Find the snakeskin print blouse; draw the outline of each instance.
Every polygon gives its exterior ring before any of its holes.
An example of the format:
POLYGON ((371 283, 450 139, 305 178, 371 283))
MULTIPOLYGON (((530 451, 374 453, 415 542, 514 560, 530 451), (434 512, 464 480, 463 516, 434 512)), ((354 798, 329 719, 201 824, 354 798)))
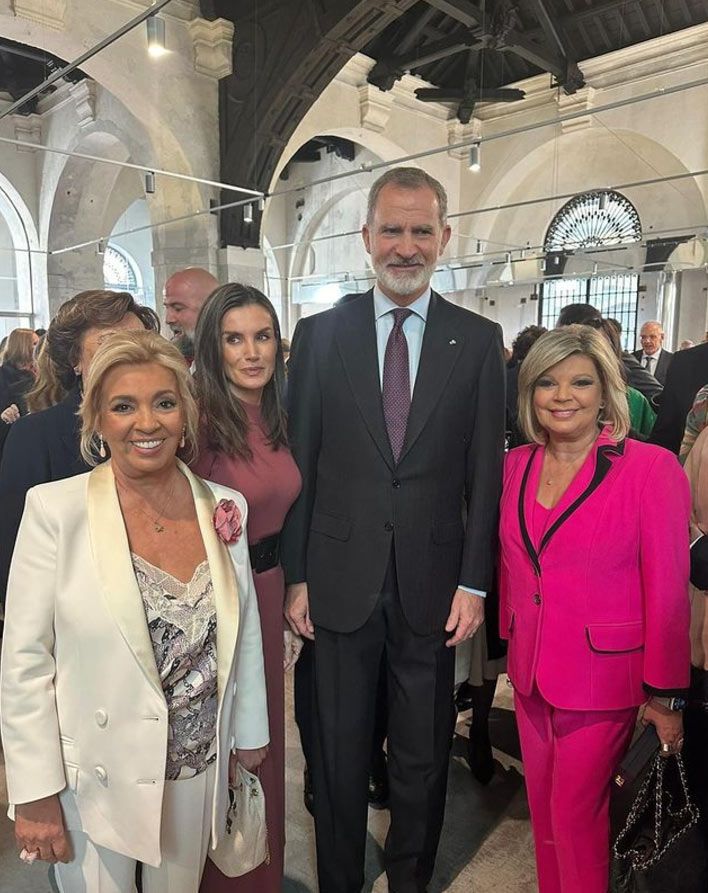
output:
POLYGON ((132 558, 137 581, 142 596, 157 667, 168 707, 169 727, 165 779, 172 780, 191 778, 204 771, 216 757, 217 690, 216 619, 213 590, 208 561, 203 561, 195 570, 191 581, 184 583, 133 553, 132 558))

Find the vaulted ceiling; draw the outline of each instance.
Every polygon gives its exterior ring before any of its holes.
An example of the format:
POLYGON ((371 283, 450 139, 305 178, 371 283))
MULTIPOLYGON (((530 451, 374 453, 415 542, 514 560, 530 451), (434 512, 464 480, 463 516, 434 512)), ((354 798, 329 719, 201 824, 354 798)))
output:
POLYGON ((434 86, 417 91, 419 100, 455 103, 459 119, 468 122, 478 102, 520 101, 524 94, 507 86, 545 71, 566 93, 572 93, 584 85, 584 76, 577 62, 708 21, 708 0, 504 0, 473 2, 469 0, 420 0, 364 47, 363 51, 377 61, 368 81, 386 91, 405 73, 410 71, 434 86))

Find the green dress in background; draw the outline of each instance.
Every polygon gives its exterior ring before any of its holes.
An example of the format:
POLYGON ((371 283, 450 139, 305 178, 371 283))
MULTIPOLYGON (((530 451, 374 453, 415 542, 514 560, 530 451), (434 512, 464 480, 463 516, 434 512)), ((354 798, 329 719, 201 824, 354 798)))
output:
POLYGON ((648 438, 653 428, 656 418, 656 414, 647 400, 642 393, 631 387, 627 387, 627 396, 629 407, 631 429, 644 438, 648 438))

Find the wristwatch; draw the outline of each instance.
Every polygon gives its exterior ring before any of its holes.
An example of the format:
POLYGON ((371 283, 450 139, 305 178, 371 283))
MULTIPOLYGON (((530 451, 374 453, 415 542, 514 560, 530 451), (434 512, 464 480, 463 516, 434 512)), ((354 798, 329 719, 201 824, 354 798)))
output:
POLYGON ((651 700, 663 706, 667 709, 673 711, 682 711, 686 709, 687 705, 686 699, 681 697, 666 697, 652 696, 651 700))

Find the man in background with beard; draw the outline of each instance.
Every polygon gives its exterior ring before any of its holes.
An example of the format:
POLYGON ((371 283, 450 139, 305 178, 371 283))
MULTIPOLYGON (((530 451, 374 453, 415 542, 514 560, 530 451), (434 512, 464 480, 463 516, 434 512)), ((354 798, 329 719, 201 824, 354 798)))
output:
POLYGON ((314 641, 315 752, 313 756, 314 801, 320 893, 359 893, 364 882, 368 776, 379 669, 384 660, 388 683, 388 759, 391 824, 384 851, 390 893, 424 893, 431 878, 443 819, 453 722, 454 646, 473 635, 484 619, 485 596, 492 584, 504 438, 504 364, 500 326, 445 300, 431 290, 430 281, 451 233, 447 220, 447 197, 441 184, 418 168, 395 168, 372 185, 363 237, 376 274, 376 286, 367 294, 299 322, 293 339, 289 378, 289 441, 303 478, 303 490, 285 522, 281 555, 288 585, 285 613, 293 629, 314 641))
POLYGON ((174 341, 187 361, 191 363, 194 358, 193 340, 199 313, 208 296, 219 286, 218 280, 206 270, 198 267, 190 267, 179 271, 169 277, 165 284, 164 293, 165 322, 172 332, 174 341))

